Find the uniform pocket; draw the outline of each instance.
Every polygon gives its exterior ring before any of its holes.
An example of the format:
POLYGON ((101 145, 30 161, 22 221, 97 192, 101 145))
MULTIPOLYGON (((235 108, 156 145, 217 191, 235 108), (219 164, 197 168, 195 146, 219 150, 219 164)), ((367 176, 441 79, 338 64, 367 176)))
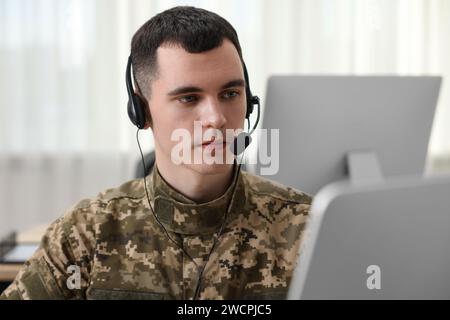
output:
POLYGON ((21 298, 37 300, 43 300, 64 299, 62 292, 59 288, 52 271, 51 270, 43 257, 41 257, 30 260, 29 265, 25 267, 25 269, 19 281, 19 295, 23 294, 20 291, 23 290, 26 296, 21 298))

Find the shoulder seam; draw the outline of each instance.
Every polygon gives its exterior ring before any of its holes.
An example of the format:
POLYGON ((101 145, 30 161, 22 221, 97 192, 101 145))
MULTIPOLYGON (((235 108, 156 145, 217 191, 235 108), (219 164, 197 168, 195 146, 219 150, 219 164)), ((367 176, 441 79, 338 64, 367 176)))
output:
MULTIPOLYGON (((85 209, 90 207, 91 205, 96 204, 108 204, 112 201, 119 199, 127 198, 132 199, 138 200, 144 198, 144 196, 139 197, 135 197, 126 195, 122 196, 118 196, 111 198, 106 199, 108 200, 104 200, 97 198, 95 198, 91 200, 89 200, 89 202, 81 206, 75 205, 75 206, 74 210, 85 209)), ((82 201, 84 200, 79 200, 82 201)))
MULTIPOLYGON (((259 195, 269 196, 269 197, 277 199, 285 202, 299 204, 305 204, 310 205, 310 203, 306 203, 294 200, 290 200, 285 198, 280 197, 275 195, 262 192, 259 192, 252 188, 252 190, 253 190, 259 195)), ((305 194, 304 194, 304 195, 308 196, 305 194)))
MULTIPOLYGON (((306 203, 294 200, 287 199, 276 195, 264 192, 261 192, 257 190, 254 188, 249 184, 249 188, 253 190, 256 194, 261 195, 267 196, 283 201, 291 203, 302 204, 306 204, 310 205, 310 203, 306 203)), ((309 198, 313 198, 312 197, 305 193, 301 192, 301 195, 305 196, 309 198)))

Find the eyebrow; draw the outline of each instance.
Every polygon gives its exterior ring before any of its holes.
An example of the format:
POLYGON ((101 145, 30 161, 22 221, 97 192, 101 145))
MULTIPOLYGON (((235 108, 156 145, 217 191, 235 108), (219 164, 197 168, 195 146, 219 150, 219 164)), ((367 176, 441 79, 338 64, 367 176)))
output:
MULTIPOLYGON (((184 87, 180 87, 173 90, 168 93, 169 96, 174 96, 187 93, 202 92, 205 90, 195 86, 182 86, 184 87)), ((242 79, 236 79, 230 81, 223 85, 222 84, 221 90, 222 90, 233 87, 244 87, 246 82, 242 79)))

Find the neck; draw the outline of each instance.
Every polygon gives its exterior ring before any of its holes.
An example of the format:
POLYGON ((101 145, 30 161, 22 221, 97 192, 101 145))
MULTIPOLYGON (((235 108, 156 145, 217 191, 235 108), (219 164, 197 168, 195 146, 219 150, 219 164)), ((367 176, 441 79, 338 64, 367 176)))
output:
POLYGON ((162 159, 158 157, 158 152, 156 152, 156 163, 159 173, 170 186, 186 197, 198 203, 208 202, 218 198, 225 193, 232 182, 233 178, 233 164, 225 164, 223 165, 225 169, 215 173, 203 173, 199 172, 194 169, 184 165, 176 165, 171 162, 170 159, 162 159))

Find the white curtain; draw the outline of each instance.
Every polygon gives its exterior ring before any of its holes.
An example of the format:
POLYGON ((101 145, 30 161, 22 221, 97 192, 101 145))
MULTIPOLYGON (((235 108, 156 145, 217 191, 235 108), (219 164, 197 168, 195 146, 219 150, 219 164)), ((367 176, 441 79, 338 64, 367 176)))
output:
MULTIPOLYGON (((155 14, 174 5, 184 4, 198 6, 214 11, 228 19, 237 29, 251 78, 252 90, 264 100, 266 80, 271 74, 362 74, 443 75, 444 80, 432 133, 429 155, 432 170, 450 168, 450 79, 450 0, 212 0, 204 1, 130 0, 0 0, 0 233, 13 228, 23 229, 35 223, 51 221, 81 197, 91 196, 102 189, 132 178, 138 155, 135 139, 135 130, 127 119, 124 73, 131 37, 138 27, 155 14)), ((140 135, 144 150, 150 150, 153 145, 150 131, 140 135)), ((256 144, 248 152, 254 152, 256 144)))

